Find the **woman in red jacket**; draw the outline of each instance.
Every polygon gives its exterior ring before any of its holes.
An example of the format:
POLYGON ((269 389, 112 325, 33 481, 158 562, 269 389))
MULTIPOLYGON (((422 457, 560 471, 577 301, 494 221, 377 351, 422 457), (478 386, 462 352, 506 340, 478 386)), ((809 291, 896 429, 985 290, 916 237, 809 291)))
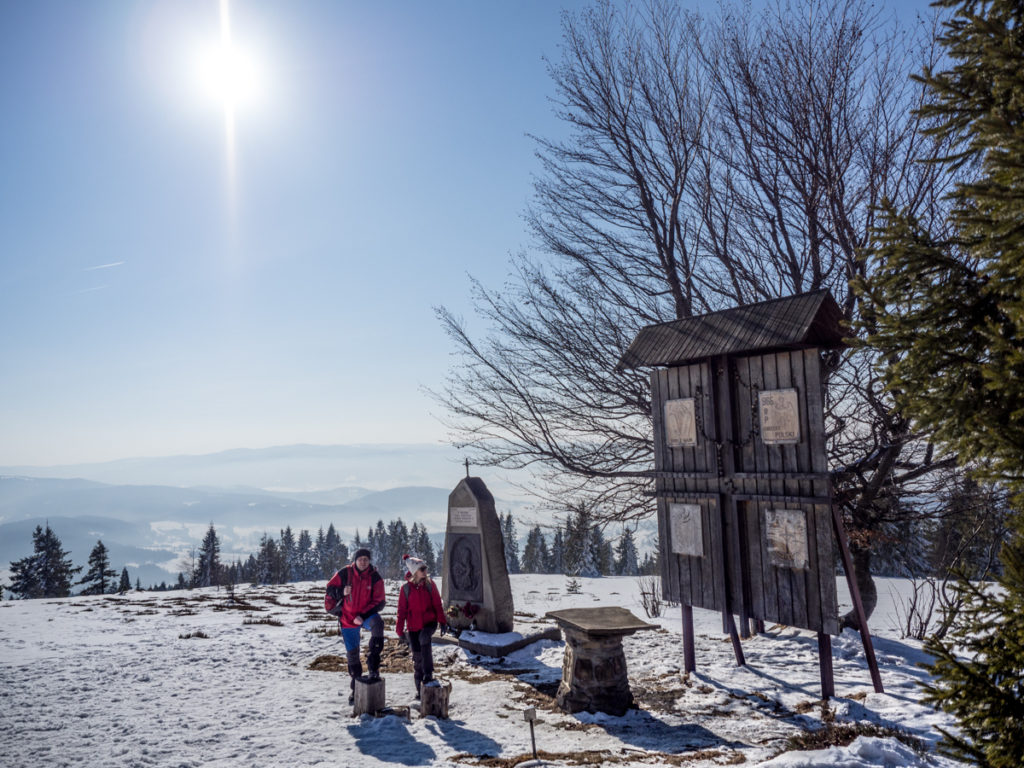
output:
POLYGON ((413 654, 416 698, 420 698, 420 686, 430 684, 433 680, 432 637, 440 623, 442 636, 447 630, 447 623, 438 589, 428 575, 426 562, 405 554, 406 582, 400 590, 397 613, 396 630, 400 641, 408 642, 413 654))

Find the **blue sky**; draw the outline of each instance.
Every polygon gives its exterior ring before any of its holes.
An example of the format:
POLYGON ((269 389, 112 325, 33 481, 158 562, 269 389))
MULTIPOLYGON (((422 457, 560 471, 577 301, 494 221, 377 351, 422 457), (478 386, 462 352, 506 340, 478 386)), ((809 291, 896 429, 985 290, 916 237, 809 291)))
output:
POLYGON ((449 347, 433 316, 432 305, 465 306, 469 272, 493 284, 504 277, 508 254, 526 245, 521 215, 530 194, 533 147, 525 132, 557 132, 547 99, 550 89, 541 54, 557 54, 560 6, 555 3, 453 3, 233 2, 232 39, 254 59, 265 80, 258 104, 238 110, 235 204, 229 193, 222 108, 205 96, 194 70, 203 50, 220 39, 217 2, 104 3, 5 3, 0 10, 0 138, 0 324, 0 464, 43 464, 305 442, 325 443, 437 441, 444 434, 419 386, 438 383, 450 362, 449 347))
POLYGON ((445 435, 420 387, 440 383, 451 361, 449 345, 432 314, 436 304, 467 311, 468 272, 492 286, 504 279, 509 254, 529 245, 522 220, 536 166, 527 132, 553 137, 563 130, 551 113, 551 85, 541 56, 558 57, 561 9, 584 7, 584 2, 261 2, 231 2, 232 40, 255 61, 261 98, 237 110, 234 182, 229 181, 223 107, 205 93, 196 65, 221 36, 218 2, 95 0, 85 3, 39 1, 0 4, 0 414, 0 464, 48 464, 298 443, 435 442, 445 435))

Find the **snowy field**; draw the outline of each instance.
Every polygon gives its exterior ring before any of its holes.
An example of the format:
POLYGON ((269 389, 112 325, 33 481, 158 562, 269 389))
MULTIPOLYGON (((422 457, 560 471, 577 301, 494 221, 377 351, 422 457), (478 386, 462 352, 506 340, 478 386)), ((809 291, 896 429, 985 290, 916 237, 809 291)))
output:
MULTIPOLYGON (((322 583, 239 589, 235 604, 215 589, 0 603, 0 764, 4 766, 287 766, 476 765, 512 768, 531 757, 529 728, 522 715, 525 707, 538 707, 537 746, 549 765, 824 766, 835 768, 958 766, 935 755, 936 726, 953 727, 949 718, 919 703, 922 653, 918 642, 900 639, 896 629, 901 581, 879 580, 880 606, 872 621, 886 694, 873 693, 858 634, 832 638, 837 697, 822 711, 815 634, 777 626, 743 644, 748 667, 738 669, 718 614, 695 609, 697 675, 683 679, 679 608, 669 608, 659 620, 661 631, 639 633, 624 640, 629 676, 638 707, 622 717, 562 714, 552 704, 561 671, 563 644, 545 640, 501 659, 480 659, 452 646, 434 646, 438 673, 452 682, 450 720, 350 717, 341 643, 322 610, 322 583), (794 740, 825 727, 831 732, 861 733, 849 745, 793 752, 794 740)), ((636 578, 581 579, 582 593, 567 596, 564 577, 512 576, 518 618, 523 627, 542 625, 545 612, 568 607, 622 605, 644 619, 636 578)), ((384 672, 390 706, 413 705, 412 669, 406 651, 393 640, 394 583, 390 584, 384 672)), ((840 580, 841 605, 847 590, 840 580)))

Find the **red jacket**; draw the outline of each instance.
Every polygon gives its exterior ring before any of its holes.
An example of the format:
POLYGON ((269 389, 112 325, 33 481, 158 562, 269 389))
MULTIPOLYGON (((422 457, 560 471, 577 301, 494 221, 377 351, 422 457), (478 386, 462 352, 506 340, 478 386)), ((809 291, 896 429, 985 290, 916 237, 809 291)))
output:
POLYGON ((436 622, 443 625, 447 623, 439 592, 434 581, 413 583, 411 578, 407 577, 407 583, 400 589, 396 622, 396 631, 399 636, 403 635, 407 622, 409 631, 420 631, 427 623, 436 622))
POLYGON ((342 628, 352 628, 359 626, 354 621, 357 615, 364 620, 383 609, 385 602, 385 591, 383 579, 372 565, 361 573, 353 563, 336 572, 328 584, 325 595, 325 611, 339 617, 342 628), (344 589, 347 585, 352 587, 351 593, 348 597, 344 597, 344 589))

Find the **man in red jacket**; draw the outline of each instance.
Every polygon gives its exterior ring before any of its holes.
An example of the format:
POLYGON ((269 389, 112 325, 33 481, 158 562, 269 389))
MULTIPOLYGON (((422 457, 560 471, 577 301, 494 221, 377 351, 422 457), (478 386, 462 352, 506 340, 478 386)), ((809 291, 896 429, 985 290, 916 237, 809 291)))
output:
POLYGON ((442 636, 447 630, 447 623, 438 589, 428 575, 426 563, 418 558, 404 555, 407 582, 400 590, 396 621, 396 630, 400 640, 408 643, 412 651, 414 666, 414 681, 416 688, 416 699, 420 698, 421 685, 427 685, 433 681, 432 637, 440 623, 442 636))
POLYGON ((370 631, 367 660, 368 674, 367 679, 371 681, 379 680, 379 671, 384 641, 383 637, 384 625, 379 613, 385 605, 385 589, 383 580, 370 561, 370 550, 363 548, 355 552, 354 562, 337 571, 328 584, 325 596, 325 611, 339 617, 341 633, 347 652, 347 665, 350 678, 350 690, 349 703, 354 703, 354 679, 362 676, 362 666, 360 656, 360 632, 365 628, 370 631))

